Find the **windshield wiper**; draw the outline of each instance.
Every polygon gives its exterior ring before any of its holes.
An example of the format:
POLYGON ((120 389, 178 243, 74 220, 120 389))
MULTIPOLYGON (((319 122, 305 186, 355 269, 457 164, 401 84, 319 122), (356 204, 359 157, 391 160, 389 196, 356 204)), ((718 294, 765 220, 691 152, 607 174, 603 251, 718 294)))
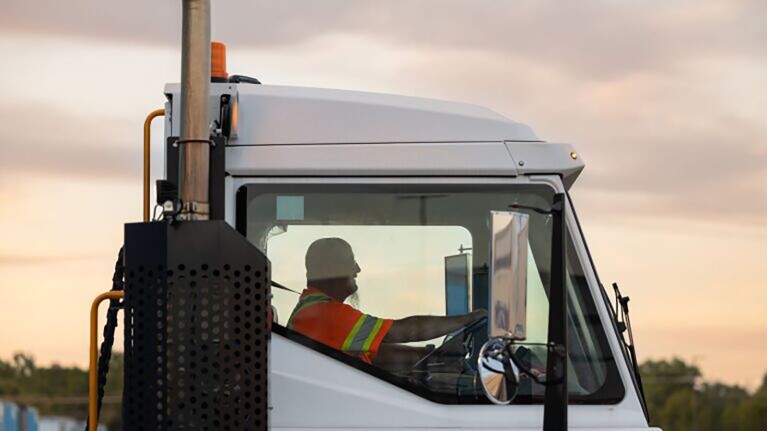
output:
POLYGON ((645 396, 637 359, 635 346, 629 313, 629 309, 628 304, 631 299, 627 296, 623 296, 617 283, 613 283, 612 286, 614 290, 616 308, 613 317, 620 335, 620 339, 629 352, 635 377, 639 391, 646 406, 646 400, 645 396), (628 332, 628 342, 623 334, 628 332))

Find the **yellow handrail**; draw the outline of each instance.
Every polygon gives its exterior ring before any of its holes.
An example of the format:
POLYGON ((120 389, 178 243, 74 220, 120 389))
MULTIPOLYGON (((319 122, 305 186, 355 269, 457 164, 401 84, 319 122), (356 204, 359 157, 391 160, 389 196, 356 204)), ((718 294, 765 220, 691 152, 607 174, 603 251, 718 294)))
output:
POLYGON ((98 410, 97 406, 98 390, 98 315, 98 306, 105 300, 120 299, 124 298, 124 292, 120 291, 110 291, 101 294, 96 297, 91 306, 90 317, 90 348, 89 371, 89 430, 96 431, 98 423, 98 410))
POLYGON ((144 123, 144 133, 143 180, 143 221, 147 223, 150 219, 150 148, 151 132, 150 127, 153 119, 165 115, 165 109, 158 109, 148 114, 144 123))

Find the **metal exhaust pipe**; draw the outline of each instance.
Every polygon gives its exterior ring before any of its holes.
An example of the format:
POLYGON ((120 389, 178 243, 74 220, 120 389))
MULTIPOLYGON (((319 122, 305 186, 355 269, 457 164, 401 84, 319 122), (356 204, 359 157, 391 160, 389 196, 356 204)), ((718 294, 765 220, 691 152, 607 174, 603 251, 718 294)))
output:
POLYGON ((185 220, 207 220, 209 216, 209 176, 210 138, 208 119, 208 106, 210 75, 210 19, 211 13, 210 0, 183 0, 182 55, 181 80, 181 136, 179 141, 180 157, 180 197, 183 204, 181 218, 185 220))

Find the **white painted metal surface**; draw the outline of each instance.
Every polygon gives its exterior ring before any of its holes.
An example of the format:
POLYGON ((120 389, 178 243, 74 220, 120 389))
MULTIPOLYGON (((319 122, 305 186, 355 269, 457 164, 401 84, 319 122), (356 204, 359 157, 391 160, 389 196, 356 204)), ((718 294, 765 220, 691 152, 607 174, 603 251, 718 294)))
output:
MULTIPOLYGON (((237 84, 211 84, 211 92, 214 96, 236 88, 239 100, 239 136, 234 145, 268 145, 291 144, 409 142, 513 141, 540 141, 528 126, 513 121, 489 109, 474 105, 420 98, 353 91, 267 85, 237 84)), ((178 100, 179 84, 166 85, 166 93, 178 100)), ((178 122, 174 122, 173 134, 180 132, 178 122)))
POLYGON ((447 176, 452 175, 475 176, 517 176, 517 171, 513 160, 503 142, 485 142, 457 143, 414 143, 307 145, 253 146, 237 146, 227 148, 227 170, 230 174, 240 176, 268 175, 333 176, 447 176))
MULTIPOLYGON (((238 136, 230 140, 227 152, 227 171, 233 175, 372 176, 513 176, 529 174, 560 174, 568 189, 584 167, 580 157, 573 158, 574 149, 569 144, 555 144, 542 142, 528 126, 513 121, 486 108, 465 104, 427 99, 351 91, 243 84, 211 84, 210 120, 217 118, 220 94, 230 94, 238 100, 238 136)), ((180 131, 177 110, 180 96, 178 84, 169 84, 165 89, 171 100, 166 107, 166 136, 177 136, 180 131)))
MULTIPOLYGON (((275 334, 271 343, 270 361, 271 425, 273 430, 306 429, 411 430, 427 428, 433 430, 461 429, 466 430, 511 430, 542 429, 543 405, 445 405, 434 403, 275 334)), ((617 405, 605 406, 571 406, 569 410, 570 429, 578 430, 599 429, 621 430, 636 429, 648 429, 641 410, 630 397, 617 405)))
POLYGON ((234 146, 227 148, 227 173, 238 176, 368 176, 467 176, 478 177, 487 176, 510 177, 526 174, 558 174, 562 176, 565 186, 569 188, 583 169, 583 162, 570 156, 574 149, 567 144, 516 142, 454 142, 450 143, 329 144, 315 145, 234 146))

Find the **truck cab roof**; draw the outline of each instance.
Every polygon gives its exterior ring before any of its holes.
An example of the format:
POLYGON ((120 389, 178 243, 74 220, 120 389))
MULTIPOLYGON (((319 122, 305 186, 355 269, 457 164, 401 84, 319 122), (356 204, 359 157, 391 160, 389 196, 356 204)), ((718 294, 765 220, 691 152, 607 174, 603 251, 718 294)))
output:
MULTIPOLYGON (((226 83, 213 83, 211 87, 210 118, 218 118, 221 94, 231 94, 236 101, 237 114, 227 153, 227 170, 234 175, 251 175, 390 176, 394 175, 513 176, 538 173, 559 174, 568 188, 585 166, 570 145, 545 143, 528 126, 514 121, 490 109, 476 105, 415 97, 332 89, 226 83)), ((180 98, 179 84, 168 84, 165 89, 172 109, 180 98)), ((180 131, 179 116, 170 115, 167 136, 178 136, 180 131)))

